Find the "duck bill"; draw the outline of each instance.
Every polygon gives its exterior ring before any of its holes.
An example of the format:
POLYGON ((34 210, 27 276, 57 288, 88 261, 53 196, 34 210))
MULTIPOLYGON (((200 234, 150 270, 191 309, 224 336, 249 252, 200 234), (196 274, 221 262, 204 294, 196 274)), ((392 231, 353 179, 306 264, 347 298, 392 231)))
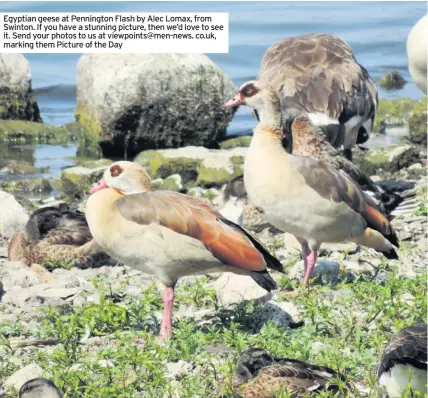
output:
POLYGON ((226 108, 232 108, 237 107, 243 104, 243 102, 240 93, 237 94, 237 95, 225 103, 224 106, 226 108))
POLYGON ((92 194, 98 191, 103 189, 108 188, 108 186, 104 178, 102 178, 99 182, 92 187, 90 191, 90 194, 92 194))

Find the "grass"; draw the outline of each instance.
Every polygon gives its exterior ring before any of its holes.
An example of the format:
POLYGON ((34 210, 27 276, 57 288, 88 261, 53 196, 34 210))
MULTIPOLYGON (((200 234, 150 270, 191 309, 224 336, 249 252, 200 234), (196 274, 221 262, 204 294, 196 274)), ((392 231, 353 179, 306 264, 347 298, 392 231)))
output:
MULTIPOLYGON (((371 390, 370 397, 379 397, 375 389, 375 372, 382 350, 391 335, 406 325, 426 320, 427 308, 427 294, 426 274, 409 279, 400 279, 393 274, 384 285, 372 280, 358 279, 352 283, 334 286, 315 286, 293 299, 306 325, 297 329, 284 329, 268 323, 258 334, 251 331, 251 321, 259 306, 253 303, 241 304, 229 309, 219 307, 214 291, 207 284, 208 278, 195 278, 194 284, 184 283, 177 288, 175 310, 191 306, 193 311, 208 310, 209 315, 201 320, 181 317, 174 319, 175 338, 164 345, 158 344, 156 339, 160 324, 155 315, 162 311, 162 299, 155 284, 143 290, 137 300, 121 301, 112 293, 107 280, 100 278, 93 280, 101 292, 100 302, 86 304, 68 311, 51 308, 45 310, 43 323, 40 330, 30 332, 22 329, 18 321, 12 325, 0 324, 0 331, 5 331, 0 344, 0 367, 0 381, 21 367, 9 358, 16 358, 9 342, 14 336, 31 333, 44 338, 59 338, 63 343, 52 349, 27 348, 19 355, 24 364, 34 361, 47 371, 59 388, 63 389, 66 398, 156 397, 215 397, 219 391, 231 392, 230 381, 237 355, 249 347, 263 347, 274 356, 295 358, 328 366, 347 375, 350 381, 371 390), (91 336, 99 336, 105 343, 98 346, 90 346, 80 341, 90 331, 91 336), (175 379, 168 377, 168 363, 176 363, 178 370, 175 379), (208 346, 225 347, 225 352, 211 353, 206 350, 208 346), (137 336, 145 339, 145 346, 140 350, 133 341, 137 336), (312 349, 315 341, 319 349, 312 349)), ((340 397, 352 396, 344 389, 340 397)), ((280 397, 287 397, 286 393, 278 393, 280 397)))

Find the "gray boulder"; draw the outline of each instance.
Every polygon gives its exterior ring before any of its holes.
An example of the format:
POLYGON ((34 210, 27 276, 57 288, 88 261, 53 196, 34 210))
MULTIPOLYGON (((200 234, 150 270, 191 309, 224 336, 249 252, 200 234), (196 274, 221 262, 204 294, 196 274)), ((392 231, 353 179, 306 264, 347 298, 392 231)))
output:
POLYGON ((100 148, 105 156, 123 156, 125 152, 131 157, 144 149, 173 148, 190 145, 215 147, 221 139, 225 137, 226 129, 233 116, 234 111, 225 109, 222 104, 236 93, 236 87, 209 58, 202 54, 85 54, 80 59, 77 66, 77 96, 76 119, 83 127, 86 133, 81 137, 80 154, 97 152, 100 148))
POLYGON ((5 119, 22 120, 38 122, 42 122, 38 105, 32 92, 31 83, 31 69, 29 61, 21 54, 0 54, 0 119, 5 119))
POLYGON ((0 236, 7 238, 9 238, 17 232, 24 230, 24 229, 29 217, 24 209, 16 200, 13 195, 11 195, 3 191, 0 191, 0 236))

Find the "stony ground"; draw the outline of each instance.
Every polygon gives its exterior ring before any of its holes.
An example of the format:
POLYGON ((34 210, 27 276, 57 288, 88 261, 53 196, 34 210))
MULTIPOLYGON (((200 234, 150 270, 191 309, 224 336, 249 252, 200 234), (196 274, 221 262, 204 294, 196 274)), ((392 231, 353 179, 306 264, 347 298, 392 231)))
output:
MULTIPOLYGON (((231 377, 238 354, 249 347, 262 347, 274 356, 294 358, 328 366, 346 375, 355 386, 353 393, 344 387, 338 396, 380 396, 376 386, 376 368, 387 340, 402 327, 418 322, 427 322, 427 276, 426 263, 427 245, 426 150, 418 146, 400 144, 389 149, 364 152, 357 161, 375 180, 396 179, 416 182, 417 197, 411 203, 398 211, 392 223, 400 239, 399 260, 386 260, 374 251, 358 247, 354 244, 323 245, 314 275, 314 285, 295 298, 275 293, 269 295, 248 277, 227 274, 182 278, 177 286, 174 319, 175 337, 163 345, 157 342, 163 305, 160 286, 153 278, 119 264, 86 270, 71 269, 65 264, 49 264, 56 269, 49 271, 35 264, 30 269, 24 263, 7 261, 7 240, 0 237, 0 397, 17 397, 16 390, 28 379, 42 375, 52 379, 68 398, 161 397, 170 398, 211 397, 231 393, 231 377), (136 337, 144 339, 145 344, 137 346, 134 342, 136 337)), ((218 204, 221 184, 240 172, 249 137, 230 140, 221 152, 208 152, 203 148, 144 152, 135 159, 149 170, 157 188, 185 192, 218 204), (222 169, 214 160, 220 155, 222 169)), ((282 289, 299 288, 303 267, 301 256, 290 236, 270 231, 256 215, 246 212, 246 221, 265 245, 285 266, 287 275, 272 274, 282 289)), ((83 162, 78 166, 64 171, 60 181, 54 179, 48 183, 61 189, 66 199, 77 198, 82 209, 89 186, 100 177, 109 160, 83 162)), ((0 235, 17 224, 24 226, 26 219, 18 219, 18 212, 10 206, 7 222, 0 222, 0 235)), ((1 188, 18 196, 21 188, 9 182, 1 188)), ((2 172, 25 174, 29 170, 16 169, 17 164, 10 164, 2 172)), ((31 212, 41 204, 18 199, 31 212)), ((2 206, 7 207, 14 198, 3 199, 2 206)))
MULTIPOLYGON (((6 239, 0 240, 0 277, 2 294, 0 304, 0 396, 15 397, 14 390, 30 377, 44 375, 52 378, 68 397, 213 397, 231 390, 230 378, 237 355, 248 347, 263 347, 275 356, 295 358, 329 366, 347 375, 357 388, 354 392, 343 391, 340 396, 378 396, 375 385, 376 367, 384 345, 391 335, 405 325, 426 320, 427 306, 426 262, 427 230, 426 208, 423 202, 426 190, 425 179, 420 179, 417 186, 421 202, 419 207, 395 218, 393 224, 401 239, 400 260, 387 261, 372 251, 359 248, 351 244, 325 245, 315 274, 316 284, 297 298, 267 293, 247 277, 226 274, 184 278, 178 284, 174 318, 175 338, 163 345, 156 341, 162 309, 161 290, 156 281, 140 272, 120 265, 84 270, 56 268, 51 273, 40 267, 29 268, 20 262, 7 262, 6 239), (140 348, 133 342, 136 337, 144 338, 145 344, 140 348)), ((299 252, 291 247, 287 236, 264 230, 257 235, 283 263, 288 271, 286 276, 274 274, 282 288, 298 287, 303 267, 299 252)))

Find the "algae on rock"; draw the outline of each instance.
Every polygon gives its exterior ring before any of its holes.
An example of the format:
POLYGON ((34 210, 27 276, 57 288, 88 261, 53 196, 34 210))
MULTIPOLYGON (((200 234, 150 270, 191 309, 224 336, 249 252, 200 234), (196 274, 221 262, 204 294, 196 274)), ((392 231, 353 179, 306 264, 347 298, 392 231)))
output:
POLYGON ((51 144, 68 142, 73 138, 71 133, 66 127, 58 127, 45 124, 28 121, 14 120, 0 120, 0 142, 21 143, 47 143, 51 144))

